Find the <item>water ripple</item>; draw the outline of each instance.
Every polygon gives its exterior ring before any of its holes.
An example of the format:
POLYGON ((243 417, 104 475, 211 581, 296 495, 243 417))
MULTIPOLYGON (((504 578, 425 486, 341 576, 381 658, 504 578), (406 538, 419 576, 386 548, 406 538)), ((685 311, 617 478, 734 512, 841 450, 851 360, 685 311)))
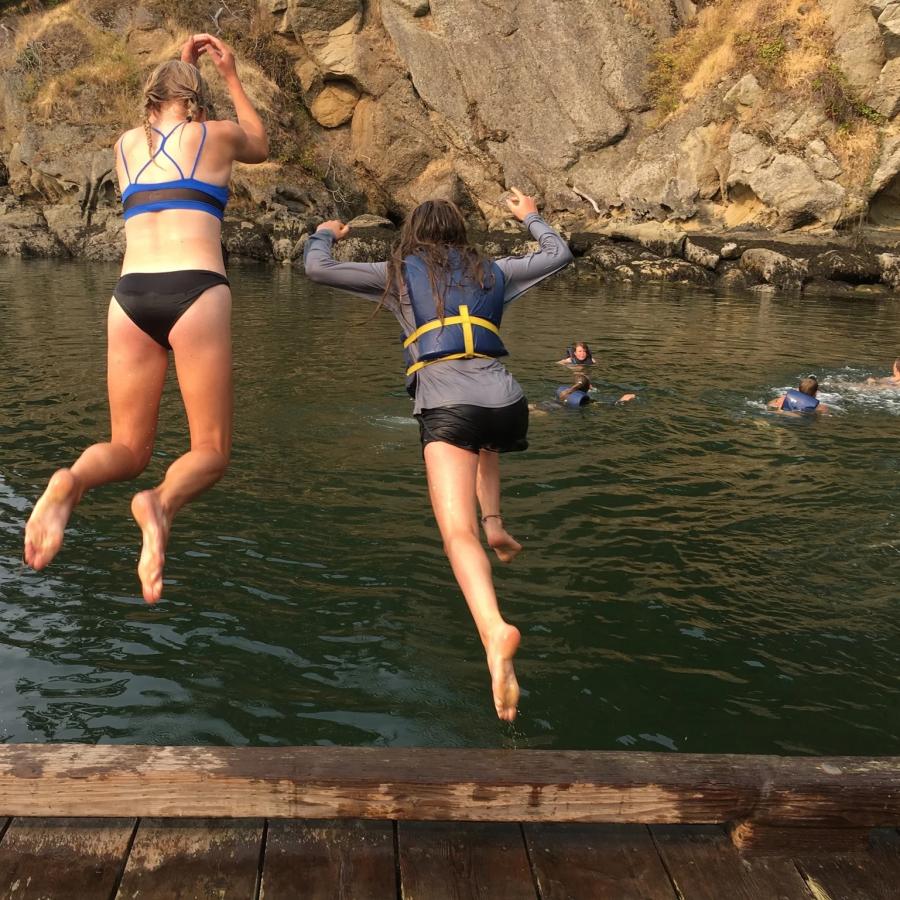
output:
POLYGON ((900 634, 897 611, 900 390, 863 385, 869 375, 884 375, 900 341, 900 311, 895 303, 852 304, 820 297, 795 300, 657 287, 592 285, 558 279, 516 301, 503 325, 512 367, 532 401, 547 400, 570 373, 553 363, 573 338, 589 339, 597 359, 595 405, 533 418, 529 453, 503 457, 504 517, 525 548, 513 567, 495 570, 502 608, 524 633, 518 671, 524 690, 520 718, 511 730, 493 718, 481 647, 444 557, 428 504, 416 425, 403 389, 396 326, 385 316, 368 323, 369 306, 309 285, 297 271, 249 267, 234 270, 236 408, 234 462, 222 484, 179 514, 168 553, 165 601, 153 608, 142 603, 135 574, 140 538, 127 510, 132 492, 156 483, 187 442, 174 376, 167 383, 153 461, 135 485, 111 485, 87 498, 73 518, 61 556, 45 573, 24 571, 20 559, 23 524, 48 475, 108 429, 102 351, 105 310, 116 273, 112 266, 0 260, 0 739, 155 743, 492 746, 884 755, 900 753, 897 707, 900 634), (833 416, 778 416, 765 402, 814 371, 833 416), (623 408, 606 403, 627 389, 639 398, 623 408))

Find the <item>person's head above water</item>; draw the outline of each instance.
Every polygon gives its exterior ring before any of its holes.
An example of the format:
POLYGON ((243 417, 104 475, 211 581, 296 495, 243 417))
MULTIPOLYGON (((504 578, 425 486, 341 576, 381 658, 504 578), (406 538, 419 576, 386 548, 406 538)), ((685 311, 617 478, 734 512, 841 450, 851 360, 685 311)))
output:
POLYGON ((808 395, 812 397, 816 396, 819 386, 817 379, 815 376, 810 375, 800 380, 798 388, 800 392, 808 395))
POLYGON ((189 121, 201 121, 212 116, 212 108, 209 89, 197 66, 187 62, 172 59, 159 65, 152 71, 145 84, 142 95, 142 122, 150 140, 151 121, 170 108, 174 108, 189 121))
POLYGON ((573 356, 579 360, 593 360, 592 353, 587 343, 583 342, 573 342, 573 356))
POLYGON ((570 357, 573 361, 580 363, 593 363, 593 355, 587 343, 579 341, 573 342, 570 357))

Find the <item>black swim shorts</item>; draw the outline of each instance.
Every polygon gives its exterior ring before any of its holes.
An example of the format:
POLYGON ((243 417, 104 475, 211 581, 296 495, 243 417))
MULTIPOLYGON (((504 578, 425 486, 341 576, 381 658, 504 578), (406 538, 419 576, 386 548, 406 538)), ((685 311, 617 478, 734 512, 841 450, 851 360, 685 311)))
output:
POLYGON ((423 448, 430 442, 445 442, 469 451, 478 452, 482 449, 499 452, 521 451, 527 449, 528 402, 524 397, 515 403, 502 408, 491 408, 472 405, 455 405, 422 410, 416 417, 419 422, 421 439, 423 448))

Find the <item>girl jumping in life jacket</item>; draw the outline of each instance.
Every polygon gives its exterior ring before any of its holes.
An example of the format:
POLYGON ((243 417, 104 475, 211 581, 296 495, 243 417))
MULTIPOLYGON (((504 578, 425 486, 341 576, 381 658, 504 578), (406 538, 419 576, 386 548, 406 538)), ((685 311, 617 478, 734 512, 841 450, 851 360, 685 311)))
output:
POLYGON ((449 561, 483 643, 491 678, 494 707, 501 720, 515 719, 520 692, 512 661, 520 641, 520 631, 502 618, 494 588, 490 563, 479 538, 479 517, 488 544, 501 562, 508 563, 523 548, 507 530, 501 514, 499 454, 527 449, 528 403, 519 385, 498 359, 507 354, 499 333, 506 305, 540 281, 567 266, 573 257, 565 241, 539 216, 534 200, 515 189, 507 207, 539 244, 539 251, 520 257, 486 258, 468 241, 464 217, 453 203, 443 200, 426 201, 414 209, 404 223, 389 260, 377 263, 341 263, 332 258, 332 244, 348 235, 349 227, 337 220, 321 224, 305 246, 306 276, 373 301, 393 314, 402 327, 408 390, 414 398, 431 503, 449 561))

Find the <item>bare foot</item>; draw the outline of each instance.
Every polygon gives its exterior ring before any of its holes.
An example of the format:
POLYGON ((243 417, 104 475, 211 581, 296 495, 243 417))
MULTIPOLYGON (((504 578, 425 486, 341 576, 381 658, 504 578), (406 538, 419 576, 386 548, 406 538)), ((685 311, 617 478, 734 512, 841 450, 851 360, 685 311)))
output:
POLYGON ((35 570, 41 570, 49 564, 58 552, 63 542, 64 530, 73 509, 79 498, 77 483, 74 475, 67 469, 59 469, 51 478, 45 491, 36 504, 25 528, 24 562, 35 570))
POLYGON ((131 504, 132 515, 142 531, 143 543, 138 569, 138 575, 141 582, 144 600, 149 603, 155 603, 162 597, 163 573, 166 546, 171 523, 167 517, 155 491, 147 490, 135 495, 131 504))
POLYGON ((491 674, 493 698, 498 717, 502 720, 511 722, 515 719, 520 692, 512 661, 519 645, 521 636, 519 630, 514 626, 504 623, 496 628, 489 636, 486 649, 488 666, 491 674))
POLYGON ((483 525, 489 546, 493 549, 499 560, 504 563, 510 563, 522 549, 522 545, 518 543, 504 527, 502 519, 498 516, 489 516, 484 519, 483 525))

